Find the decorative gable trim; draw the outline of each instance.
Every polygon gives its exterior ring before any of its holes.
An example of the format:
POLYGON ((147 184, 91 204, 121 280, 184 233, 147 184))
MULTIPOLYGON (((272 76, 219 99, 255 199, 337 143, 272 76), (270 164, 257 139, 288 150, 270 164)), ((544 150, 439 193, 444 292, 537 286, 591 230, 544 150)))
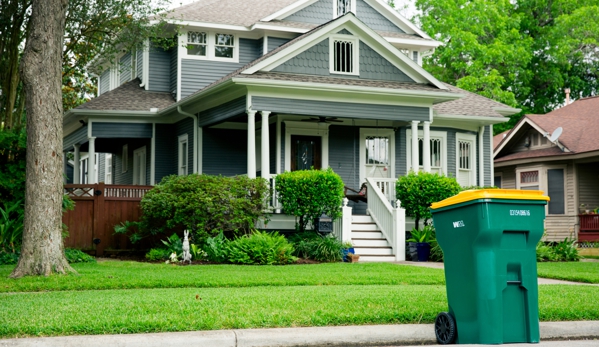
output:
POLYGON ((386 1, 378 0, 362 0, 371 6, 385 17, 407 33, 413 33, 423 38, 433 39, 404 17, 397 11, 390 6, 386 1))
POLYGON ((260 20, 262 22, 268 22, 274 20, 280 20, 311 5, 317 2, 319 0, 302 0, 294 3, 260 20))
POLYGON ((307 34, 279 51, 260 61, 256 64, 241 72, 243 74, 252 74, 259 71, 263 71, 268 72, 331 36, 331 32, 338 32, 345 29, 353 33, 385 59, 407 75, 411 79, 417 83, 429 83, 443 90, 448 90, 446 86, 401 52, 373 30, 360 21, 354 14, 349 13, 324 25, 312 32, 307 34))

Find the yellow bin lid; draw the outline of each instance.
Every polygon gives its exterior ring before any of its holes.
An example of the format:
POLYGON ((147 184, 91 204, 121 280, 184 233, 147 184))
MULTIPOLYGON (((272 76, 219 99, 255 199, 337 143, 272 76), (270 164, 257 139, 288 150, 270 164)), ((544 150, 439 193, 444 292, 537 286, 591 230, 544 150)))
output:
POLYGON ((541 200, 548 201, 551 199, 547 196, 543 195, 543 191, 533 190, 503 189, 483 189, 479 190, 469 190, 463 191, 454 196, 438 202, 432 203, 431 208, 436 209, 474 200, 483 199, 497 199, 520 200, 541 200))

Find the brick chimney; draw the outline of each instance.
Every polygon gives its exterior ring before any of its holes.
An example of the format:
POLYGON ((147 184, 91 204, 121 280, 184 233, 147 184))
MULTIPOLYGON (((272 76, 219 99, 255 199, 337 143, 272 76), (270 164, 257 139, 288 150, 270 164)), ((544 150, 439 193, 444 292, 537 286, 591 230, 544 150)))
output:
POLYGON ((564 91, 566 96, 565 103, 566 106, 570 104, 570 90, 569 88, 565 88, 564 91))

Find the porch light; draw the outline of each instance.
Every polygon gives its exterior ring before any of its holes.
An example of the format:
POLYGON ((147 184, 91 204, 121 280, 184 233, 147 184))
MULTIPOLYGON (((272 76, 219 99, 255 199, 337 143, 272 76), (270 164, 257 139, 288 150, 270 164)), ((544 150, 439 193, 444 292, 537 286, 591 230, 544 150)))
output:
POLYGON ((333 230, 333 223, 332 218, 323 213, 320 217, 316 218, 314 223, 316 231, 322 234, 327 234, 332 232, 333 230))

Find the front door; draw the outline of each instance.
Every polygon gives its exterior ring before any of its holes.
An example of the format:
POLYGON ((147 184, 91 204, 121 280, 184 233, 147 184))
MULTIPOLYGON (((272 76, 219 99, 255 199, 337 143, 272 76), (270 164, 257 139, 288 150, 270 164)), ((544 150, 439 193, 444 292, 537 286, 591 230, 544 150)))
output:
POLYGON ((291 135, 291 171, 302 170, 308 170, 312 168, 317 169, 321 169, 322 165, 321 160, 321 136, 311 136, 291 135))
POLYGON ((394 165, 395 161, 394 154, 394 134, 392 129, 360 129, 361 140, 360 149, 360 175, 361 183, 365 182, 367 177, 374 178, 394 178, 394 165))

